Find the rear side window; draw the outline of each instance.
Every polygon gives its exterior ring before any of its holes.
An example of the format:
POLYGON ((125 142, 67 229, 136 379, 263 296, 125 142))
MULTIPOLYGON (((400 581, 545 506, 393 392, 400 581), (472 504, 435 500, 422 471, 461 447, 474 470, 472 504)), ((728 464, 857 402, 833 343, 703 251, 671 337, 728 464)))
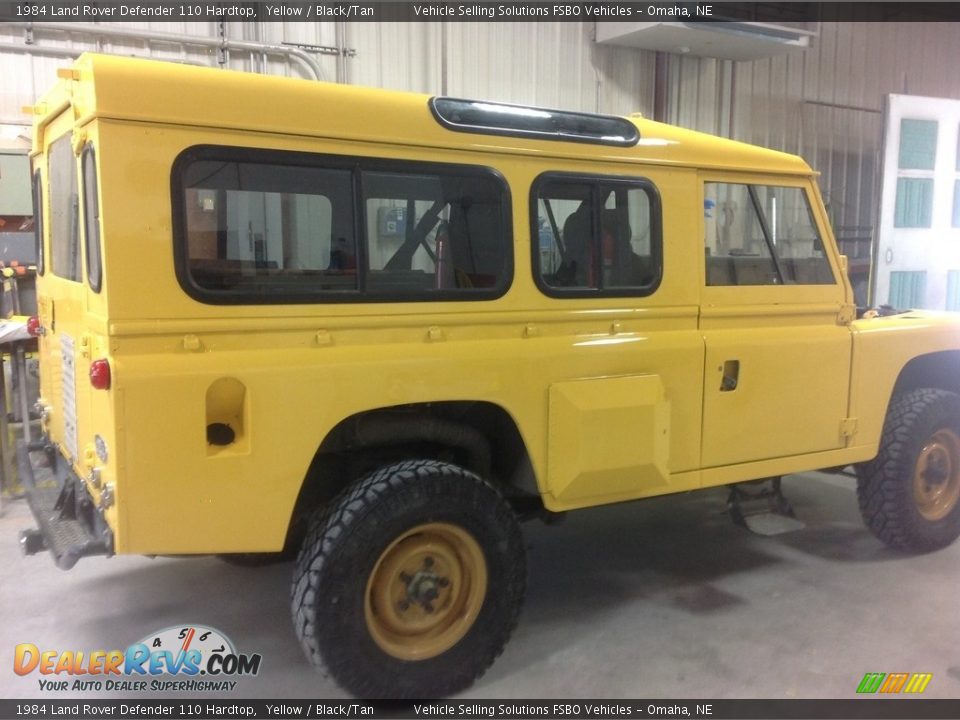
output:
POLYGON ((368 289, 376 294, 435 293, 466 296, 495 294, 508 280, 510 249, 504 242, 509 236, 504 210, 504 188, 491 174, 456 171, 438 173, 362 171, 366 247, 369 255, 368 289))
POLYGON ((50 270, 57 276, 68 280, 81 281, 81 260, 79 236, 79 203, 76 164, 69 133, 52 143, 49 150, 49 166, 50 270))
POLYGON ((178 277, 187 292, 200 301, 217 303, 354 302, 378 300, 483 299, 500 296, 509 284, 512 269, 509 224, 509 199, 504 182, 496 173, 482 168, 211 147, 188 150, 174 165, 173 186, 178 277))
POLYGON ((651 294, 659 284, 662 274, 661 215, 659 197, 653 184, 645 180, 599 177, 584 177, 550 174, 538 179, 531 194, 535 210, 533 222, 535 280, 545 294, 560 297, 575 295, 643 296, 651 294))
POLYGON ((33 192, 34 224, 35 245, 37 264, 37 273, 42 276, 45 270, 44 243, 44 232, 43 193, 42 176, 40 170, 36 170, 33 175, 33 192))
POLYGON ((198 159, 182 169, 182 213, 190 283, 203 291, 268 299, 308 292, 343 292, 357 289, 356 252, 352 207, 352 182, 350 170, 342 170, 213 159, 198 159))
POLYGON ((706 183, 704 207, 705 222, 706 284, 712 286, 730 286, 792 284, 810 285, 834 283, 834 276, 804 190, 798 187, 790 187, 721 183, 706 183))
POLYGON ((84 212, 85 246, 89 287, 96 292, 100 292, 102 276, 102 269, 100 239, 100 223, 99 192, 97 178, 95 153, 92 145, 88 144, 84 149, 81 159, 83 182, 84 212))

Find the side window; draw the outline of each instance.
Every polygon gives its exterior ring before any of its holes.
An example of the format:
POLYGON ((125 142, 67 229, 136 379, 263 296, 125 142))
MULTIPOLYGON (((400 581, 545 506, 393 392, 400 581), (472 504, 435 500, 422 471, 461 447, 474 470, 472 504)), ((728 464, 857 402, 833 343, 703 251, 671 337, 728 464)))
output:
POLYGON ((37 273, 42 276, 45 271, 44 232, 43 189, 41 170, 37 169, 33 175, 33 192, 34 226, 35 244, 37 263, 37 273))
POLYGON ((198 299, 211 302, 242 302, 393 301, 499 297, 510 283, 512 270, 509 200, 504 181, 491 171, 421 163, 222 148, 193 148, 179 158, 174 169, 175 229, 178 274, 184 287, 198 299))
POLYGON ((779 278, 749 186, 740 184, 706 183, 705 188, 705 209, 707 269, 707 285, 715 286, 744 285, 763 285, 779 283, 779 278))
POLYGON ((767 220, 771 240, 785 283, 809 285, 822 284, 833 284, 835 280, 805 192, 800 187, 756 186, 758 201, 767 220))
POLYGON ((707 286, 733 286, 795 284, 834 284, 834 277, 803 188, 720 183, 706 183, 704 200, 706 279, 707 286))
POLYGON ((511 252, 502 183, 490 173, 436 173, 364 171, 362 177, 369 270, 366 287, 372 292, 400 297, 407 294, 421 295, 442 291, 455 291, 455 295, 468 296, 477 292, 488 294, 509 284, 511 252))
POLYGON ((659 283, 662 273, 661 225, 659 199, 651 183, 631 180, 553 176, 548 175, 536 181, 533 191, 535 214, 533 219, 534 253, 534 270, 538 284, 545 293, 556 296, 575 294, 644 296, 652 293, 659 283))
POLYGON ((349 170, 201 158, 187 164, 179 176, 182 184, 182 213, 185 229, 187 271, 191 282, 200 289, 239 296, 247 295, 265 298, 298 296, 304 293, 352 291, 358 288, 352 195, 352 178, 349 170))
POLYGON ((102 275, 100 227, 99 190, 97 179, 95 151, 92 145, 88 143, 83 151, 81 159, 83 182, 85 245, 88 281, 90 288, 96 292, 100 292, 102 275))
POLYGON ((75 159, 71 144, 71 136, 67 134, 51 144, 49 151, 50 231, 50 269, 57 276, 68 280, 81 281, 81 261, 79 235, 79 207, 77 171, 75 159))

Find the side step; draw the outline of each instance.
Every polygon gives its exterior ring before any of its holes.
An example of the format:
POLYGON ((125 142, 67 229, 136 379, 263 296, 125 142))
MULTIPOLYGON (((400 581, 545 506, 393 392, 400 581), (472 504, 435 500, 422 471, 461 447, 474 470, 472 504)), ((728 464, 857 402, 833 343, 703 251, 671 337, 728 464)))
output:
POLYGON ((797 519, 791 505, 782 492, 780 476, 763 480, 731 485, 727 503, 731 517, 735 523, 741 525, 758 534, 768 536, 777 535, 805 528, 805 523, 797 519))
POLYGON ((28 556, 49 550, 57 566, 65 570, 72 568, 80 558, 93 555, 112 555, 112 537, 107 529, 98 533, 94 530, 96 511, 92 502, 79 480, 67 467, 61 475, 62 480, 58 479, 57 458, 52 452, 34 449, 20 440, 17 444, 18 468, 28 503, 39 528, 22 531, 19 540, 22 552, 28 556))

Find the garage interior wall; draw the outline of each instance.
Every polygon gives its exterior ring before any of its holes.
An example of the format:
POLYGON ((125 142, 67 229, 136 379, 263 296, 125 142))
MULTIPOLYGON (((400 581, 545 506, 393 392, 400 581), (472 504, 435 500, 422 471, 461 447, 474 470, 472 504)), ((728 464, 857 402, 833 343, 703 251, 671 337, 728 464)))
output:
MULTIPOLYGON (((133 23, 90 25, 0 23, 0 124, 23 124, 20 108, 29 104, 55 80, 55 70, 81 51, 94 50, 299 77, 313 73, 301 57, 306 55, 325 80, 380 87, 617 114, 639 111, 652 117, 655 91, 654 52, 594 43, 594 23, 133 23), (221 53, 212 40, 244 45, 269 45, 271 50, 232 49, 221 53), (163 34, 165 39, 124 38, 121 32, 163 34), (191 45, 190 39, 203 39, 212 46, 191 45), (326 54, 337 47, 349 50, 347 54, 326 54)), ((869 263, 877 214, 876 200, 885 95, 895 93, 960 98, 960 75, 944 57, 960 44, 960 23, 818 23, 810 49, 765 59, 739 62, 666 54, 666 121, 801 155, 821 174, 821 186, 837 235, 854 268, 869 263)))

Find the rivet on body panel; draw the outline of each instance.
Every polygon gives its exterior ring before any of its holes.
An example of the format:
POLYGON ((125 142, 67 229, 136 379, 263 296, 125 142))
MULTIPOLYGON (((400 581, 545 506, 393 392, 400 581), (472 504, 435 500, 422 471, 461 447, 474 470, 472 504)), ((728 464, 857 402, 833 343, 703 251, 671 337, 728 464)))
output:
POLYGON ((525 325, 523 332, 524 337, 530 338, 531 337, 536 337, 540 335, 540 330, 538 326, 532 323, 529 323, 525 325))
POLYGON ((183 349, 190 351, 199 351, 203 349, 203 344, 198 336, 192 334, 188 334, 183 337, 183 349))
POLYGON ((433 341, 440 341, 444 339, 444 332, 440 327, 436 326, 432 326, 428 328, 427 335, 428 340, 433 341))
POLYGON ((332 336, 330 332, 325 330, 318 330, 315 336, 315 341, 316 345, 321 346, 327 346, 332 345, 333 341, 332 336))

